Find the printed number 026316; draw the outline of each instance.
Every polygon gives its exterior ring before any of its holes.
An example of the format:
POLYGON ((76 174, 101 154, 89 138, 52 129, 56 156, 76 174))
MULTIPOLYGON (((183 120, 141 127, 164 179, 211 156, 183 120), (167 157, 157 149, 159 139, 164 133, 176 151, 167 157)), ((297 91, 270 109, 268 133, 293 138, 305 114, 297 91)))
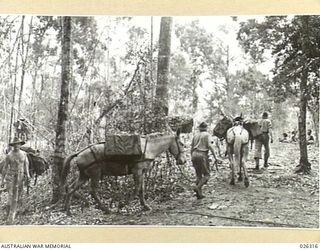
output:
POLYGON ((306 243, 304 244, 300 244, 300 248, 303 249, 318 249, 318 244, 314 243, 306 243))

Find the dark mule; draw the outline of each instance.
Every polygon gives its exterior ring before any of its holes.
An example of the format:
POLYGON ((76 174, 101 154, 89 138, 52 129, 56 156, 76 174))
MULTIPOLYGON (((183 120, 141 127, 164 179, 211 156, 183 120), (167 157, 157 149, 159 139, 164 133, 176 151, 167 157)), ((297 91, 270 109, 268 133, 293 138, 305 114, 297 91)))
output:
POLYGON ((257 122, 253 121, 247 122, 243 122, 242 116, 233 119, 224 115, 223 114, 223 118, 219 121, 215 127, 213 132, 215 136, 226 139, 227 145, 227 153, 230 165, 232 171, 232 175, 230 184, 233 185, 235 184, 235 168, 239 170, 239 175, 238 180, 242 182, 242 169, 244 174, 244 183, 247 188, 249 185, 249 181, 246 167, 246 163, 248 156, 249 149, 248 144, 249 140, 257 137, 261 132, 260 128, 257 122))
MULTIPOLYGON (((41 175, 49 169, 49 165, 47 161, 43 158, 38 155, 36 155, 40 152, 37 150, 35 150, 29 147, 21 147, 21 150, 25 151, 27 154, 28 159, 29 163, 29 172, 31 176, 36 178, 37 176, 41 175)), ((5 161, 6 160, 2 160, 0 163, 0 172, 1 174, 5 161)))
POLYGON ((28 159, 29 163, 29 172, 31 177, 34 178, 34 185, 36 185, 38 176, 42 175, 45 172, 49 169, 49 165, 47 161, 43 158, 38 155, 39 154, 39 150, 36 150, 30 147, 21 147, 21 150, 25 151, 27 154, 28 159))
POLYGON ((102 175, 111 176, 116 176, 133 175, 135 186, 134 197, 139 196, 140 203, 144 210, 149 210, 151 209, 146 203, 144 196, 144 174, 156 157, 167 150, 175 157, 177 164, 184 164, 186 160, 185 154, 183 149, 183 145, 180 140, 179 133, 178 131, 177 134, 163 135, 150 135, 141 137, 141 148, 144 150, 142 156, 138 159, 128 159, 105 155, 105 144, 103 143, 94 144, 82 150, 67 157, 64 163, 61 174, 61 181, 62 188, 66 188, 67 191, 65 199, 65 208, 68 214, 70 214, 70 205, 72 194, 78 190, 86 181, 90 180, 91 190, 91 194, 100 209, 106 212, 110 212, 108 208, 101 203, 96 191, 100 179, 102 175), (79 171, 79 177, 71 183, 70 187, 67 187, 66 181, 70 166, 71 160, 75 163, 79 171))

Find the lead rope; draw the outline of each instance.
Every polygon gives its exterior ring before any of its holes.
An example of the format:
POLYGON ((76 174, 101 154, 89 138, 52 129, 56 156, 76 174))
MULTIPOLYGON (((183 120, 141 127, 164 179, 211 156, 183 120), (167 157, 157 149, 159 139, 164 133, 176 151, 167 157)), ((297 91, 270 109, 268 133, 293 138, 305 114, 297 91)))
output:
MULTIPOLYGON (((181 175, 189 182, 193 183, 193 181, 188 177, 186 175, 180 166, 181 165, 175 164, 177 165, 179 170, 180 170, 181 175)), ((179 143, 177 139, 177 137, 175 137, 176 145, 177 143, 178 153, 178 157, 182 152, 180 149, 179 143)), ((170 157, 169 154, 168 156, 170 157)))
MULTIPOLYGON (((182 169, 180 165, 176 164, 175 164, 178 168, 181 174, 185 179, 186 180, 191 183, 193 183, 193 182, 185 173, 182 169)), ((170 157, 171 157, 167 152, 167 158, 168 164, 171 164, 170 157)))
MULTIPOLYGON (((193 182, 184 172, 180 166, 181 165, 175 164, 178 168, 181 174, 184 178, 186 180, 191 183, 193 183, 193 182)), ((177 138, 176 136, 175 140, 177 144, 178 150, 178 155, 181 154, 182 150, 181 152, 177 139, 177 138)), ((169 153, 168 155, 168 150, 166 154, 167 156, 168 165, 169 164, 171 164, 170 157, 171 157, 169 153)))

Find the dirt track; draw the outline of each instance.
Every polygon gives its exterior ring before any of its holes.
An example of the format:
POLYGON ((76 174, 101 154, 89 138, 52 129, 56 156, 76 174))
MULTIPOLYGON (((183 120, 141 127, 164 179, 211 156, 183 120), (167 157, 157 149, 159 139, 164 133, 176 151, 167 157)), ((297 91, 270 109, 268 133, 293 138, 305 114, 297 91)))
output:
MULTIPOLYGON (((105 214, 92 206, 82 209, 78 203, 74 203, 72 207, 73 216, 69 217, 60 209, 47 211, 44 206, 51 194, 41 190, 48 183, 48 176, 41 177, 36 188, 32 189, 25 214, 18 217, 17 224, 32 225, 150 225, 163 226, 167 225, 182 226, 221 226, 254 227, 319 228, 319 170, 318 153, 319 149, 312 145, 309 151, 309 160, 312 165, 312 171, 310 175, 296 175, 293 170, 298 161, 299 152, 297 144, 284 144, 274 143, 271 148, 270 166, 267 170, 255 171, 253 159, 248 162, 250 184, 249 188, 245 188, 244 183, 238 183, 234 186, 229 185, 229 171, 227 159, 223 159, 223 164, 219 166, 219 173, 214 169, 210 180, 204 189, 205 198, 198 201, 190 187, 191 183, 185 180, 183 184, 179 184, 179 191, 173 196, 163 199, 147 200, 153 209, 149 212, 142 212, 137 200, 128 208, 124 208, 118 211, 116 209, 110 214, 105 214)), ((193 170, 188 163, 182 170, 193 178, 193 170)), ((6 194, 1 192, 0 198, 1 208, 6 200, 6 194)), ((2 216, 4 220, 4 210, 2 210, 2 216)), ((249 159, 252 159, 251 151, 249 159)), ((1 225, 5 222, 1 220, 1 225)))

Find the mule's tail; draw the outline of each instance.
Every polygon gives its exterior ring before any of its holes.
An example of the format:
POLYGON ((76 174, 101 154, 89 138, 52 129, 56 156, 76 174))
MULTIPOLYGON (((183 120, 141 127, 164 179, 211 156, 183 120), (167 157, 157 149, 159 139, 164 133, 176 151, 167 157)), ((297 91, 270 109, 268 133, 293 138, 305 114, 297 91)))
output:
POLYGON ((65 186, 66 184, 67 177, 69 172, 70 172, 71 164, 70 164, 73 158, 77 156, 78 155, 78 151, 77 153, 75 153, 67 157, 64 161, 61 172, 60 176, 61 186, 65 186))
POLYGON ((235 136, 234 144, 233 145, 234 159, 238 163, 235 165, 239 166, 239 169, 237 170, 241 171, 241 166, 242 168, 241 164, 242 158, 242 147, 243 145, 242 140, 239 136, 235 136))

